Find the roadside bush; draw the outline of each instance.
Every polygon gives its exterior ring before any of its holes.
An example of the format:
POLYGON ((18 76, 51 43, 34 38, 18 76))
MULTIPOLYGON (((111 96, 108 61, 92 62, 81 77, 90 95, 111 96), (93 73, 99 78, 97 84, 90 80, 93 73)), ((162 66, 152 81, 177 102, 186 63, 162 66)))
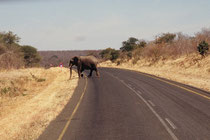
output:
POLYGON ((202 56, 206 55, 208 50, 209 50, 209 44, 205 41, 204 41, 200 42, 200 43, 197 47, 197 48, 199 52, 202 56))
POLYGON ((192 53, 196 52, 196 48, 194 44, 196 44, 195 41, 195 39, 189 36, 182 33, 177 33, 177 39, 173 41, 174 42, 168 45, 172 46, 168 49, 170 53, 169 52, 169 56, 175 56, 188 55, 192 53))
POLYGON ((173 43, 171 42, 175 39, 176 35, 177 34, 169 33, 164 33, 156 37, 155 43, 157 44, 166 43, 173 43))
POLYGON ((106 48, 108 49, 103 50, 100 52, 100 56, 105 60, 109 60, 114 61, 118 58, 120 53, 118 52, 120 51, 110 48, 106 48))
POLYGON ((154 62, 155 62, 160 59, 161 56, 163 56, 163 46, 158 46, 157 48, 157 45, 156 45, 152 43, 153 44, 151 44, 143 50, 142 55, 142 56, 147 58, 153 61, 154 62))
POLYGON ((111 53, 111 59, 109 60, 114 61, 117 59, 118 59, 119 55, 119 51, 117 50, 113 50, 111 53))
POLYGON ((137 48, 137 45, 138 39, 134 38, 135 37, 130 37, 127 41, 123 41, 122 43, 122 47, 119 49, 123 52, 128 52, 132 51, 137 48))
POLYGON ((138 48, 142 48, 146 47, 147 43, 146 41, 142 40, 140 41, 139 41, 138 45, 137 43, 138 48))
POLYGON ((147 46, 147 42, 143 40, 138 40, 137 38, 131 37, 126 41, 122 42, 122 47, 120 48, 121 52, 120 58, 124 60, 123 61, 131 59, 133 59, 133 63, 135 63, 139 60, 141 53, 140 55, 140 50, 141 50, 147 46))
POLYGON ((129 42, 124 41, 123 43, 122 41, 122 47, 119 49, 123 52, 128 52, 134 50, 135 45, 134 47, 134 45, 129 43, 129 42))
POLYGON ((142 55, 143 49, 145 48, 141 47, 143 48, 139 48, 133 51, 132 54, 133 57, 132 60, 133 58, 132 63, 135 64, 138 62, 138 59, 139 61, 142 55))
POLYGON ((128 52, 127 55, 127 56, 130 60, 133 56, 132 52, 128 52))

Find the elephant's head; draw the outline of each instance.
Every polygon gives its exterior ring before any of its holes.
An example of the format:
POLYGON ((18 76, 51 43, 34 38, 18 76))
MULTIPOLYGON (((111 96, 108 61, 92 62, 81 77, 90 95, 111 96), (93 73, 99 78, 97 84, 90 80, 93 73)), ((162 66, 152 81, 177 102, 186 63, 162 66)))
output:
POLYGON ((70 80, 72 76, 72 66, 76 65, 77 67, 80 59, 78 58, 80 57, 74 56, 76 57, 71 58, 69 62, 70 72, 70 80))

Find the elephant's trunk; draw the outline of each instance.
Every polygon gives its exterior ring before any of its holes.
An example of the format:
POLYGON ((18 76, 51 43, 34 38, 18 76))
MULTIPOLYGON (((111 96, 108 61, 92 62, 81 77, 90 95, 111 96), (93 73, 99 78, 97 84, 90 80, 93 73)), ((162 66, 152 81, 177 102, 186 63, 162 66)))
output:
POLYGON ((72 66, 74 65, 70 64, 69 63, 70 69, 70 78, 68 79, 71 79, 72 75, 72 66))

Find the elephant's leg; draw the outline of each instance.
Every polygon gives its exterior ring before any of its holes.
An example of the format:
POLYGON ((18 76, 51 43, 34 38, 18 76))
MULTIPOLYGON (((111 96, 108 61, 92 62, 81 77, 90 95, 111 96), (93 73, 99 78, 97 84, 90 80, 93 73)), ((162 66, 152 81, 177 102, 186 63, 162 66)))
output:
POLYGON ((84 71, 84 68, 82 68, 81 73, 81 77, 85 76, 84 75, 82 72, 84 71))
POLYGON ((98 69, 96 67, 95 72, 96 70, 96 76, 100 77, 100 75, 98 69))
POLYGON ((93 70, 91 69, 89 74, 88 77, 91 77, 92 75, 93 70))
POLYGON ((69 79, 71 79, 72 75, 72 65, 70 68, 70 75, 69 79))
POLYGON ((78 76, 80 79, 81 75, 81 71, 79 67, 78 67, 77 71, 78 69, 78 76))

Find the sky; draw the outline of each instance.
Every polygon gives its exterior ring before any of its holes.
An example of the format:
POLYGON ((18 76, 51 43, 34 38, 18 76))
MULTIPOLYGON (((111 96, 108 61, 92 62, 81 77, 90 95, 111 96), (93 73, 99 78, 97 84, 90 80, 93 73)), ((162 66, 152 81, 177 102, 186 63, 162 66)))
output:
POLYGON ((184 34, 193 35, 198 32, 203 28, 210 28, 210 0, 0 0, 0 32, 6 32, 11 31, 16 34, 21 38, 20 44, 25 45, 30 45, 35 47, 39 50, 87 50, 104 49, 109 47, 117 49, 121 47, 123 41, 127 40, 130 37, 134 37, 148 41, 155 39, 155 36, 160 34, 169 32, 172 33, 183 32, 184 34))

